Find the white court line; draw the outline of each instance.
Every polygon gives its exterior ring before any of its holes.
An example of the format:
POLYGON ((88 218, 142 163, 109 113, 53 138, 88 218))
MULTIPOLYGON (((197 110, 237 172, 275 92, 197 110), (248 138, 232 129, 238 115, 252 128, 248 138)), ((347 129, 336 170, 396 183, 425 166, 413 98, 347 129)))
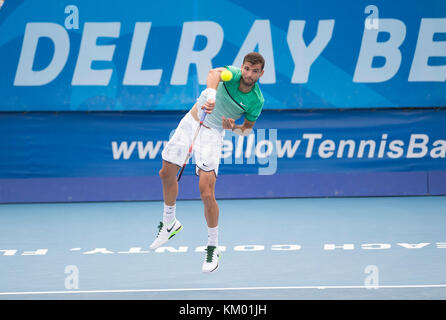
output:
POLYGON ((394 285, 372 286, 281 286, 259 287, 238 287, 216 288, 182 288, 160 289, 127 289, 119 290, 121 289, 111 290, 77 290, 55 291, 41 291, 19 292, 0 292, 0 295, 34 295, 57 294, 84 294, 107 293, 139 293, 162 292, 179 292, 202 291, 236 291, 259 290, 276 290, 299 289, 317 289, 321 290, 330 289, 393 289, 416 288, 446 288, 446 284, 429 284, 425 285, 394 285))

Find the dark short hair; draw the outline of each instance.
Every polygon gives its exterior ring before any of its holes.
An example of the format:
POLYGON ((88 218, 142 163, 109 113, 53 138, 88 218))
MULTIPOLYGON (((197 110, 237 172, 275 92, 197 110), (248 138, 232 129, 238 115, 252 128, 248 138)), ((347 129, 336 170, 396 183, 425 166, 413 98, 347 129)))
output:
POLYGON ((243 64, 246 62, 250 62, 252 64, 261 64, 261 69, 263 70, 265 63, 265 61, 262 55, 256 52, 250 52, 244 57, 243 64))

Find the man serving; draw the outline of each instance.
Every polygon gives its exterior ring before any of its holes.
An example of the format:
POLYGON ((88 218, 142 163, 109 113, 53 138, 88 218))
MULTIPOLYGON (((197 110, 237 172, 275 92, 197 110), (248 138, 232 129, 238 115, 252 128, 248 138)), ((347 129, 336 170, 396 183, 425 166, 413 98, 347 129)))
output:
POLYGON ((208 229, 208 236, 206 253, 202 268, 202 272, 213 272, 218 268, 221 255, 218 245, 218 229, 219 209, 215 196, 215 187, 219 166, 225 130, 231 130, 240 135, 245 136, 249 135, 263 107, 264 99, 257 82, 264 72, 264 59, 259 53, 251 52, 245 56, 241 68, 230 66, 213 69, 209 71, 206 83, 207 87, 201 94, 192 108, 181 120, 173 135, 166 145, 162 153, 162 168, 159 173, 163 187, 164 210, 163 218, 158 227, 158 233, 150 248, 155 249, 161 246, 181 230, 183 226, 176 217, 176 201, 178 193, 177 173, 187 158, 189 148, 193 145, 196 166, 195 170, 199 178, 199 187, 200 195, 204 205, 204 213, 208 229), (232 75, 228 81, 222 81, 221 73, 228 69, 232 75), (244 121, 242 125, 236 125, 235 121, 244 115, 244 121), (194 139, 197 131, 196 142, 194 139))

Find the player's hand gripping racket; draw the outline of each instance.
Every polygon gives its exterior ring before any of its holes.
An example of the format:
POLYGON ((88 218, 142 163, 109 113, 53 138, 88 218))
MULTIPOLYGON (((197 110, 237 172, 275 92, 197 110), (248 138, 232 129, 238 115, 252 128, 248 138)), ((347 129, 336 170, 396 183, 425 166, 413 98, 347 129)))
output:
POLYGON ((200 122, 198 127, 197 128, 195 133, 191 144, 188 151, 186 158, 182 167, 179 173, 177 180, 178 181, 180 180, 187 163, 191 155, 193 150, 193 146, 196 139, 201 128, 203 124, 203 122, 207 114, 206 112, 203 112, 200 118, 200 122))

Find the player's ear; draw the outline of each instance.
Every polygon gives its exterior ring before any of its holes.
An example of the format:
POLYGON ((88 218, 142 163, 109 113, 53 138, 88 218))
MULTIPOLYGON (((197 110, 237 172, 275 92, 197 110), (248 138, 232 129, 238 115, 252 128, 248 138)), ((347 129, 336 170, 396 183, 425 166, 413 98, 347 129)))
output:
POLYGON ((259 78, 263 76, 264 72, 264 70, 263 68, 260 74, 259 78))

